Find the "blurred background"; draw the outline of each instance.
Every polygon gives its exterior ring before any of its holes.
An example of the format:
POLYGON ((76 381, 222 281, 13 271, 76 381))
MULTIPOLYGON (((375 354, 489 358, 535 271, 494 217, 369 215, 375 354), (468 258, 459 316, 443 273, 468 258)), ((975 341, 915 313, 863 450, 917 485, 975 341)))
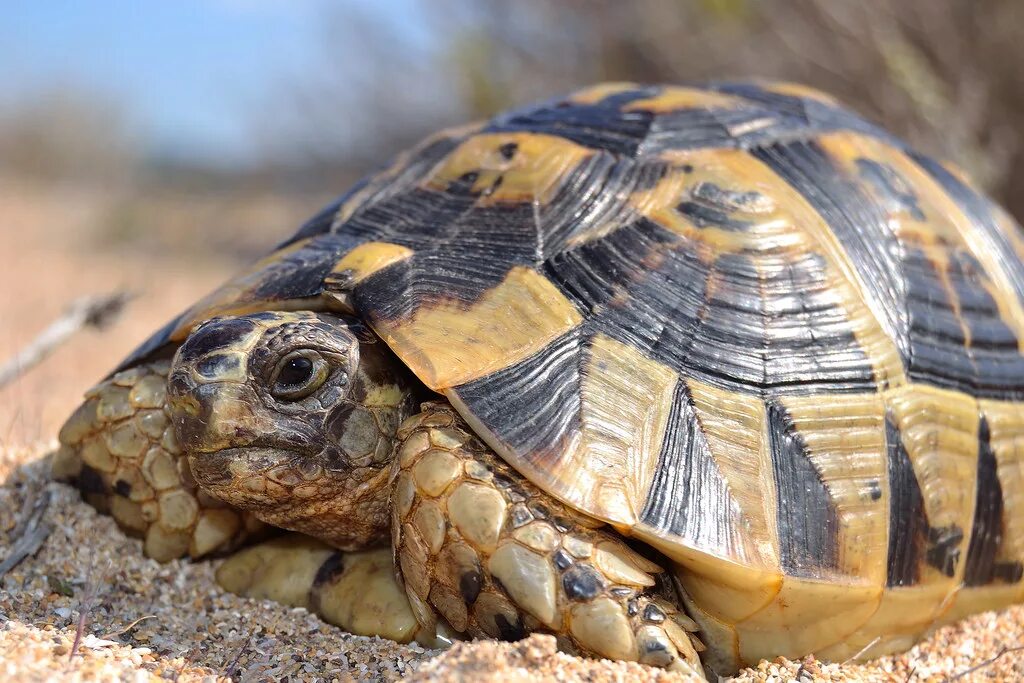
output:
POLYGON ((171 2, 5 0, 0 36, 0 364, 27 343, 77 296, 124 289, 138 294, 121 321, 106 333, 84 333, 0 393, 0 444, 50 438, 84 391, 156 327, 282 238, 361 175, 436 128, 490 115, 498 110, 602 80, 685 81, 754 77, 800 81, 825 90, 933 155, 955 160, 1019 219, 1024 218, 1024 7, 1022 0, 526 0, 378 0, 360 3, 319 0, 178 0, 171 2))

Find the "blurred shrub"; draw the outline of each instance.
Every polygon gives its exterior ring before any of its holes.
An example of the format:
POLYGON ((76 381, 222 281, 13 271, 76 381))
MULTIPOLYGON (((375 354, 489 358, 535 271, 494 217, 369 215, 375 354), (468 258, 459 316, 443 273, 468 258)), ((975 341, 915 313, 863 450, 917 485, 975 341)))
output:
POLYGON ((55 85, 21 97, 15 102, 0 103, 0 173, 50 181, 83 180, 98 183, 120 182, 130 176, 139 156, 125 115, 115 102, 94 91, 75 86, 55 85))
POLYGON ((457 66, 467 104, 487 111, 598 80, 685 81, 751 77, 800 81, 829 92, 933 154, 955 160, 1024 218, 1024 4, 1021 0, 741 0, 569 0, 562 3, 522 0, 516 3, 478 2, 461 40, 473 48, 461 51, 453 40, 452 62, 457 66))
POLYGON ((1024 219, 1024 22, 1023 0, 526 0, 447 0, 421 4, 433 42, 411 48, 396 38, 395 27, 367 21, 353 4, 333 14, 324 47, 329 69, 291 84, 295 136, 277 136, 279 146, 299 136, 306 148, 319 150, 318 162, 331 166, 330 151, 340 152, 334 160, 343 164, 375 158, 379 160, 442 124, 486 116, 506 107, 549 96, 600 80, 668 82, 758 78, 798 81, 823 89, 935 156, 953 159, 1024 219), (359 142, 335 147, 339 139, 359 142))
POLYGON ((204 169, 196 160, 143 158, 125 115, 107 98, 75 87, 50 87, 14 104, 0 104, 0 170, 51 180, 83 179, 109 187, 130 179, 128 205, 115 207, 105 233, 109 242, 132 241, 159 222, 162 242, 198 245, 222 235, 225 245, 250 240, 255 250, 283 234, 294 211, 268 199, 256 218, 247 206, 255 195, 286 197, 308 213, 320 198, 341 193, 355 178, 432 131, 602 80, 673 82, 758 78, 797 81, 821 88, 930 153, 959 163, 1022 220, 1024 213, 1024 0, 454 0, 409 0, 389 4, 391 16, 356 1, 324 6, 320 66, 295 73, 287 82, 269 83, 265 106, 252 108, 252 146, 263 151, 262 162, 247 168, 204 169))

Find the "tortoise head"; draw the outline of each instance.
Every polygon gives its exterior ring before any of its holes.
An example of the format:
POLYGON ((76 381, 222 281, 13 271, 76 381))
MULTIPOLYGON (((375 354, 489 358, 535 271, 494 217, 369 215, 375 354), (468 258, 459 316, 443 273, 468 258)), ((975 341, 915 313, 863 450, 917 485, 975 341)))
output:
POLYGON ((212 495, 252 513, 270 524, 307 533, 348 550, 383 541, 387 532, 388 481, 398 425, 411 414, 420 390, 413 376, 364 325, 353 319, 313 312, 263 312, 249 315, 213 318, 197 328, 176 352, 167 384, 174 428, 197 482, 212 495))

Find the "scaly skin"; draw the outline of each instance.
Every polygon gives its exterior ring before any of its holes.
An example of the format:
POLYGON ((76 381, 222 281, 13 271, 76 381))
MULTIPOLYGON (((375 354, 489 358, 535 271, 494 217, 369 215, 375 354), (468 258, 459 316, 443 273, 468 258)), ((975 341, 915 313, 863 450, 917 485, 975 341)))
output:
POLYGON ((253 514, 233 508, 198 488, 173 431, 166 396, 166 383, 170 362, 157 360, 119 373, 88 390, 85 401, 66 422, 59 435, 61 446, 53 461, 54 478, 74 481, 86 501, 101 511, 110 513, 126 533, 143 538, 146 555, 162 562, 187 555, 194 558, 233 549, 262 531, 264 526, 253 514))
POLYGON ((704 647, 692 633, 697 627, 677 606, 675 594, 662 568, 633 551, 610 529, 577 513, 535 487, 479 441, 448 403, 424 403, 423 412, 404 422, 397 435, 404 440, 394 464, 395 486, 392 498, 392 537, 397 563, 416 617, 428 629, 440 614, 455 631, 471 636, 517 640, 534 631, 556 634, 563 650, 696 673, 702 670, 697 652, 704 647))
POLYGON ((434 629, 422 630, 413 614, 403 588, 396 580, 390 549, 382 548, 358 552, 339 551, 322 542, 299 534, 290 533, 236 552, 217 569, 216 579, 221 586, 233 593, 257 599, 269 599, 286 605, 305 608, 317 614, 326 621, 357 635, 378 636, 405 643, 415 639, 428 646, 434 645, 434 629))

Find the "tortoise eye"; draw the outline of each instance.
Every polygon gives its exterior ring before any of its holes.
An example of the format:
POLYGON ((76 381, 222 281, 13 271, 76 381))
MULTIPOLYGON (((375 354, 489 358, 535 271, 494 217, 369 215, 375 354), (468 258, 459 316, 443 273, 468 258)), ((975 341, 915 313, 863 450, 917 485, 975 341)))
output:
POLYGON ((329 374, 329 366, 319 353, 311 350, 300 350, 287 355, 278 365, 272 384, 271 392, 274 397, 285 400, 294 401, 307 397, 323 385, 329 374))

